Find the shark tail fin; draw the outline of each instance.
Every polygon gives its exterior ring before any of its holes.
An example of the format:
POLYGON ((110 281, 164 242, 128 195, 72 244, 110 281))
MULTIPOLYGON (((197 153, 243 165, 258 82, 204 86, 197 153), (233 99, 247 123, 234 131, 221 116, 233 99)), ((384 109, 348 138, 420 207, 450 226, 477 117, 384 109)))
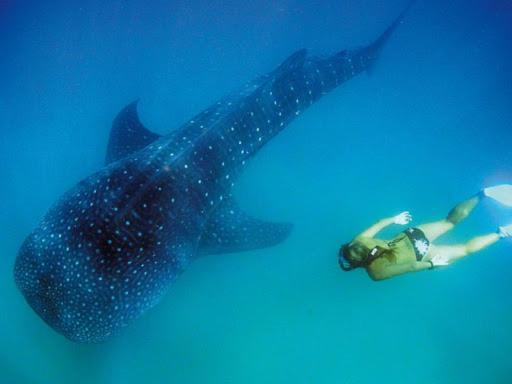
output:
POLYGON ((401 13, 394 21, 373 43, 365 47, 360 50, 360 54, 366 56, 366 71, 371 74, 373 72, 376 63, 381 51, 395 31, 403 22, 403 20, 416 0, 411 0, 404 9, 401 13))

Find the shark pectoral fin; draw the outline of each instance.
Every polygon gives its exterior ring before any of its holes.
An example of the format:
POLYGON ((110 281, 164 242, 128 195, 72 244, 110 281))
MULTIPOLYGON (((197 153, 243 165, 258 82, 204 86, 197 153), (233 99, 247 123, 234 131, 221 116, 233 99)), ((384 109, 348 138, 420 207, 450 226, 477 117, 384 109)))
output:
POLYGON ((114 120, 111 129, 106 158, 106 165, 122 158, 141 149, 160 138, 161 136, 150 131, 142 125, 138 116, 137 109, 138 99, 125 107, 117 116, 114 120))
POLYGON ((251 217, 242 211, 232 202, 227 202, 211 215, 207 223, 201 239, 198 251, 199 256, 206 255, 247 251, 276 245, 285 240, 289 235, 292 229, 293 225, 288 223, 275 223, 265 222, 251 217))

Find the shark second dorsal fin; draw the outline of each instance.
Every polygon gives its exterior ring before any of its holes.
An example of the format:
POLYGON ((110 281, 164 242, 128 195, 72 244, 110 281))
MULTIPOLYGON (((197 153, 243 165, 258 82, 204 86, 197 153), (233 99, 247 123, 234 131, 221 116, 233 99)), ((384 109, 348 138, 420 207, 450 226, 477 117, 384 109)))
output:
POLYGON ((138 117, 137 108, 138 100, 131 103, 122 110, 113 121, 108 146, 106 158, 106 164, 116 161, 143 148, 162 136, 150 131, 142 125, 138 117))
POLYGON ((234 201, 231 199, 224 202, 209 218, 201 238, 198 250, 198 256, 239 252, 253 250, 273 246, 278 244, 285 240, 289 235, 292 229, 292 224, 284 223, 274 223, 262 221, 251 217, 241 210, 234 201))

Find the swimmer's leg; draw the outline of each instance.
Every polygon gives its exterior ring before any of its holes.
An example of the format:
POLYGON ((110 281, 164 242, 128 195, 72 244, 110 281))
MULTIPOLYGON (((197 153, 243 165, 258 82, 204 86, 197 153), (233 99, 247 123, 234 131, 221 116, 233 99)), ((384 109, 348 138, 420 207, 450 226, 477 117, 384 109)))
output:
POLYGON ((450 222, 445 219, 439 221, 420 225, 416 227, 423 231, 428 240, 432 242, 442 235, 454 228, 454 224, 450 222))
POLYGON ((475 196, 469 199, 464 201, 453 208, 449 213, 446 220, 454 225, 456 225, 469 216, 469 215, 482 199, 484 196, 481 192, 475 196))
POLYGON ((425 235, 431 242, 452 229, 456 225, 469 216, 469 215, 482 199, 483 195, 481 193, 473 197, 460 203, 451 210, 446 218, 437 222, 429 223, 418 226, 419 229, 423 231, 425 235))
POLYGON ((449 246, 437 246, 439 245, 432 246, 427 257, 427 260, 438 258, 445 260, 449 264, 450 264, 467 256, 482 250, 494 244, 503 237, 498 232, 476 237, 464 244, 453 245, 449 246))

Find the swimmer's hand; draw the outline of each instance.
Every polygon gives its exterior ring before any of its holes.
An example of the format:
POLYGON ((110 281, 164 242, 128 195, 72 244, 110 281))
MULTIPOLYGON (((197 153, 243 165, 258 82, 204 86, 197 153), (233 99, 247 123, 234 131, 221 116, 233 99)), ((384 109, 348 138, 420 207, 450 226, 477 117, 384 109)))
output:
POLYGON ((450 258, 445 255, 439 254, 435 256, 429 261, 431 261, 433 266, 436 267, 442 266, 446 266, 450 264, 450 258))
POLYGON ((393 217, 393 222, 394 224, 405 225, 411 222, 412 220, 412 216, 409 211, 405 211, 393 217))

